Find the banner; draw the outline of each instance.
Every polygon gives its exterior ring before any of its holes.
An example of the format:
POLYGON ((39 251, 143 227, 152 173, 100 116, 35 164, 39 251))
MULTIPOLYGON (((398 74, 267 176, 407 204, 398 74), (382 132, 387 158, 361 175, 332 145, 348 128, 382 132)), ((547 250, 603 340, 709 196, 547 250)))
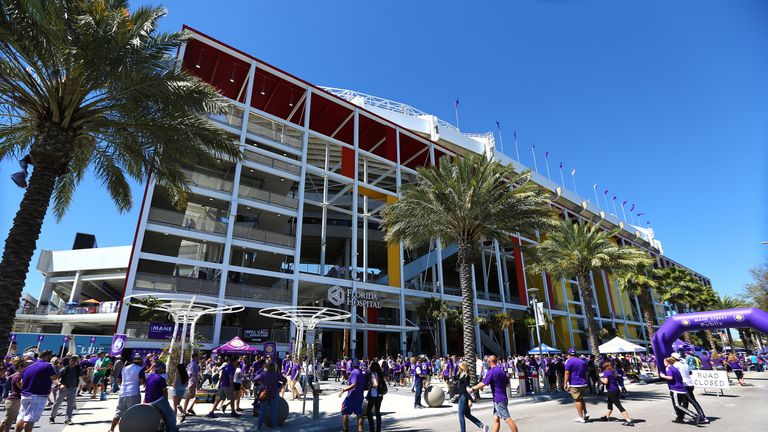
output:
POLYGON ((90 339, 90 343, 91 345, 95 344, 96 340, 96 337, 95 336, 91 336, 90 339))
POLYGON ((265 356, 269 357, 274 362, 276 359, 276 343, 274 342, 265 342, 263 348, 263 349, 265 356))
POLYGON ((67 344, 71 338, 67 335, 63 337, 62 344, 67 344))
POLYGON ((38 335, 37 338, 37 342, 39 343, 43 341, 44 339, 44 335, 38 335))
MULTIPOLYGON (((148 329, 148 339, 152 339, 169 340, 172 338, 174 325, 173 323, 165 323, 151 322, 148 329)), ((176 340, 180 340, 183 328, 183 326, 179 325, 176 336, 176 340)), ((191 322, 187 326, 187 335, 191 334, 191 322)))
POLYGON ((729 382, 726 371, 712 370, 693 370, 691 378, 695 387, 710 388, 729 388, 729 382))
POLYGON ((15 342, 16 340, 16 335, 15 333, 11 333, 9 337, 9 339, 11 342, 15 342))
POLYGON ((121 354, 125 346, 126 334, 115 334, 112 340, 110 352, 110 356, 115 356, 121 354))

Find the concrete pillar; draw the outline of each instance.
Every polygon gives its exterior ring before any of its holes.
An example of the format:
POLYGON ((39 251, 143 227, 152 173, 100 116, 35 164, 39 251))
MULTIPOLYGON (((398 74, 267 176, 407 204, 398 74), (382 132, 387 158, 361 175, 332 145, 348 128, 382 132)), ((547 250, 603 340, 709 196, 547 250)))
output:
POLYGON ((80 303, 81 288, 80 279, 81 274, 78 270, 75 275, 75 279, 74 279, 70 296, 69 303, 80 303))
POLYGON ((46 275, 43 285, 41 289, 41 293, 37 305, 38 307, 43 306, 49 305, 51 302, 52 292, 52 288, 53 284, 48 282, 48 278, 46 275))

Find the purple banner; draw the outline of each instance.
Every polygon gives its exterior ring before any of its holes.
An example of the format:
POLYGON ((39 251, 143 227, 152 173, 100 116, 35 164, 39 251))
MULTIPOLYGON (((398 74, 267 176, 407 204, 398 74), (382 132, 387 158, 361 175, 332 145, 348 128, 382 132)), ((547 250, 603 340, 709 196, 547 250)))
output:
POLYGON ((17 334, 14 333, 10 334, 9 339, 11 342, 15 342, 16 340, 16 335, 17 334))
POLYGON ((96 342, 96 338, 95 336, 91 336, 90 339, 90 344, 92 345, 96 342))
POLYGON ((64 336, 63 339, 62 344, 67 344, 69 342, 70 338, 68 335, 66 336, 64 336))
POLYGON ((274 361, 276 360, 276 343, 274 342, 265 342, 263 346, 263 351, 265 355, 266 356, 270 358, 274 361))
POLYGON ((37 342, 39 343, 43 341, 44 339, 44 335, 38 335, 37 338, 37 342))
POLYGON ((115 334, 112 340, 110 352, 110 356, 115 356, 121 354, 125 346, 126 334, 115 334))
MULTIPOLYGON (((147 338, 152 339, 169 340, 172 338, 174 325, 173 323, 163 323, 151 322, 149 326, 147 338)), ((183 326, 179 326, 177 331, 176 340, 180 340, 183 328, 183 326)), ((189 336, 191 329, 191 324, 187 324, 187 333, 189 336)))

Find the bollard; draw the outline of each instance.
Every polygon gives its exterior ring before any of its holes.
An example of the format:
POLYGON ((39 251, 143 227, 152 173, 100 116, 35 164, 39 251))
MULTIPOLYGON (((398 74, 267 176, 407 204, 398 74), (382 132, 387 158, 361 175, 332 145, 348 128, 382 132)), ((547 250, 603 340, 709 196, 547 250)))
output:
POLYGON ((540 393, 540 389, 539 376, 537 372, 532 373, 532 381, 534 395, 540 393))
POLYGON ((319 419, 320 410, 319 407, 319 401, 320 403, 319 397, 320 391, 318 390, 314 390, 313 393, 313 411, 312 418, 315 420, 319 419))
POLYGON ((518 381, 519 383, 518 388, 518 392, 519 396, 526 396, 527 392, 526 383, 526 378, 525 374, 519 374, 518 377, 518 381))

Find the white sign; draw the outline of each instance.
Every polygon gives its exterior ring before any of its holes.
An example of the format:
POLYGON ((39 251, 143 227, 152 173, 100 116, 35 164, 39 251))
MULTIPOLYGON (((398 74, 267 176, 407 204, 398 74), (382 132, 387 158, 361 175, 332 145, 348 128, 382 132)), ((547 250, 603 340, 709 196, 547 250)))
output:
POLYGON ((695 387, 710 388, 729 388, 729 382, 726 371, 706 370, 693 370, 691 378, 695 387))
POLYGON ((314 344, 315 342, 316 335, 314 329, 312 330, 307 330, 306 337, 306 343, 309 344, 314 344))
POLYGON ((377 294, 373 292, 360 290, 354 291, 349 288, 344 288, 337 286, 331 286, 327 292, 327 301, 337 307, 345 304, 357 307, 375 308, 378 309, 382 307, 377 294))
POLYGON ((537 318, 538 326, 542 326, 546 325, 546 321, 544 313, 544 303, 542 302, 537 302, 535 305, 535 309, 537 318))

